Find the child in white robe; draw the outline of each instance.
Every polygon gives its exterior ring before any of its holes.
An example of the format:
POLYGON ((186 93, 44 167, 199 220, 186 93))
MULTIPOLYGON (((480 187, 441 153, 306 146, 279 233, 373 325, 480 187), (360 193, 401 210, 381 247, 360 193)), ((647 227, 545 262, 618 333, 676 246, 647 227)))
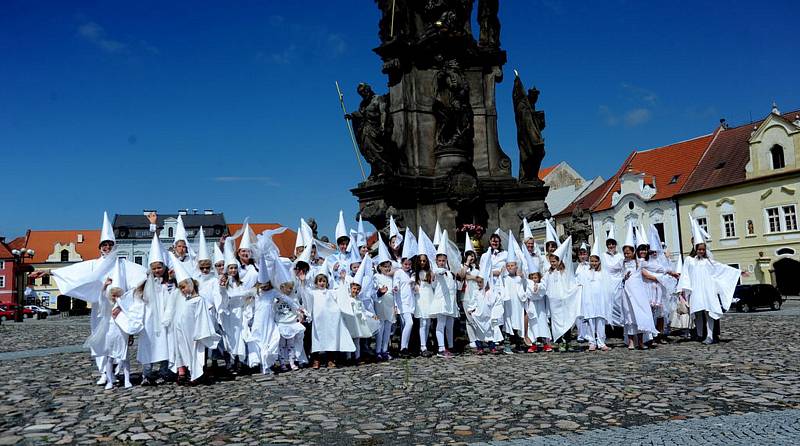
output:
POLYGON ((281 371, 295 370, 299 368, 297 362, 303 363, 307 362, 303 346, 303 339, 305 328, 302 323, 304 316, 304 312, 294 292, 294 282, 285 282, 280 285, 274 311, 274 315, 281 338, 279 345, 279 358, 281 371))
POLYGON ((609 281, 607 275, 603 273, 599 255, 593 252, 589 259, 589 268, 578 273, 578 280, 582 287, 582 304, 581 313, 587 328, 585 336, 589 343, 588 351, 594 351, 598 349, 605 351, 609 350, 605 342, 606 338, 605 331, 606 322, 608 318, 610 299, 609 281))
POLYGON ((547 291, 547 297, 550 311, 551 333, 556 342, 560 339, 564 340, 559 344, 559 350, 563 352, 569 351, 569 332, 580 316, 581 304, 581 290, 576 280, 571 259, 572 255, 571 240, 571 235, 562 244, 550 257, 550 269, 544 274, 544 281, 547 291))
MULTIPOLYGON (((466 316, 466 329, 471 348, 477 349, 477 341, 479 341, 478 332, 480 329, 472 314, 477 308, 477 297, 478 287, 476 279, 479 275, 479 271, 476 264, 476 255, 470 243, 468 247, 471 248, 463 254, 462 270, 456 275, 460 282, 459 288, 462 294, 462 303, 466 316)), ((470 239, 467 235, 467 243, 470 239)))
MULTIPOLYGON (((118 286, 111 285, 105 291, 107 301, 100 306, 101 324, 87 343, 99 354, 104 357, 106 379, 105 390, 112 390, 115 378, 114 371, 114 363, 118 364, 124 375, 124 388, 132 387, 130 380, 130 364, 127 358, 129 335, 117 323, 116 318, 125 319, 118 302, 123 296, 124 290, 118 286)), ((111 284, 111 279, 108 279, 107 284, 111 284)))
POLYGON ((529 274, 528 290, 529 290, 526 308, 528 320, 528 337, 532 340, 532 344, 527 351, 531 353, 537 352, 540 349, 545 352, 552 352, 553 350, 551 345, 552 337, 549 320, 549 314, 546 296, 546 286, 541 282, 542 274, 537 271, 529 274))
MULTIPOLYGON (((497 343, 503 341, 503 336, 501 328, 503 321, 503 306, 502 287, 491 288, 490 271, 481 269, 481 275, 476 278, 476 289, 474 295, 473 305, 465 310, 475 320, 477 354, 481 355, 487 352, 494 354, 500 353, 497 349, 497 343)), ((490 269, 490 264, 486 262, 485 267, 490 269)))
POLYGON ((433 275, 427 254, 421 254, 416 256, 414 271, 414 289, 416 300, 414 315, 419 319, 419 330, 420 352, 421 356, 426 357, 432 356, 427 347, 427 341, 429 332, 430 322, 434 315, 435 310, 434 305, 435 300, 433 286, 433 275))
POLYGON ((409 258, 403 258, 401 264, 401 269, 396 271, 393 277, 393 291, 396 299, 396 303, 402 324, 400 351, 400 358, 406 358, 410 357, 408 347, 413 328, 413 316, 415 309, 415 298, 413 289, 414 283, 412 276, 412 260, 409 258))
MULTIPOLYGON (((391 333, 391 328, 394 322, 397 311, 393 289, 393 273, 391 260, 388 259, 378 264, 379 272, 375 273, 373 280, 374 284, 374 292, 373 303, 376 314, 380 322, 376 336, 376 359, 380 361, 391 360, 388 349, 391 333)), ((381 239, 378 243, 383 243, 381 239)))
POLYGON ((518 352, 523 348, 524 312, 523 302, 528 301, 527 292, 527 280, 519 275, 518 260, 513 245, 509 247, 507 259, 505 266, 505 271, 498 284, 503 287, 504 305, 504 313, 503 330, 506 338, 503 343, 503 352, 507 354, 513 354, 511 343, 515 344, 518 352))
POLYGON ((348 297, 328 288, 329 281, 326 274, 317 274, 314 279, 314 288, 310 291, 306 309, 311 318, 312 328, 312 344, 311 353, 316 355, 312 361, 312 368, 316 369, 320 368, 320 361, 327 361, 327 368, 337 368, 335 354, 339 352, 351 353, 355 351, 356 347, 344 322, 339 301, 340 296, 346 298, 348 297))
MULTIPOLYGON (((447 254, 438 253, 436 257, 436 267, 433 271, 434 275, 434 296, 435 306, 434 315, 437 321, 436 328, 436 334, 438 349, 437 357, 452 358, 453 355, 451 351, 454 346, 454 321, 459 315, 459 310, 457 304, 457 287, 455 275, 449 270, 447 254)), ((447 240, 445 231, 440 246, 445 245, 447 240)))

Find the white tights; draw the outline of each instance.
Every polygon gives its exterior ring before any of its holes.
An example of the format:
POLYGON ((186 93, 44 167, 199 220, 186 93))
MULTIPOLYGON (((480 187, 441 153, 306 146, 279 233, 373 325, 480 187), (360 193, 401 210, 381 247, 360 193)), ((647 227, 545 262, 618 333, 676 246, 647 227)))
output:
MULTIPOLYGON (((106 357, 105 362, 105 370, 107 381, 104 389, 109 390, 113 388, 115 378, 114 371, 114 361, 111 357, 106 357)), ((128 388, 132 386, 130 382, 130 364, 128 360, 120 360, 120 368, 122 369, 124 376, 124 387, 128 388)))
POLYGON ((706 340, 711 341, 713 340, 714 320, 710 316, 707 311, 700 312, 694 312, 695 319, 696 331, 698 338, 702 336, 703 328, 703 318, 705 315, 706 340))
POLYGON ((436 335, 439 351, 445 351, 445 332, 446 330, 447 346, 451 350, 454 344, 453 334, 454 322, 454 318, 450 316, 442 315, 437 316, 436 335))
POLYGON ((392 321, 386 320, 381 321, 376 335, 376 353, 385 353, 388 351, 388 347, 391 335, 392 321))
POLYGON ((586 332, 586 337, 590 345, 594 345, 601 348, 605 346, 606 335, 605 334, 605 328, 606 322, 604 318, 600 317, 585 319, 585 321, 588 325, 586 332))
POLYGON ((401 321, 402 321, 401 349, 402 350, 407 350, 412 331, 413 325, 413 319, 411 313, 404 313, 403 312, 401 321))
POLYGON ((420 351, 427 351, 427 340, 429 332, 430 320, 432 319, 426 318, 420 318, 419 334, 420 340, 420 351))

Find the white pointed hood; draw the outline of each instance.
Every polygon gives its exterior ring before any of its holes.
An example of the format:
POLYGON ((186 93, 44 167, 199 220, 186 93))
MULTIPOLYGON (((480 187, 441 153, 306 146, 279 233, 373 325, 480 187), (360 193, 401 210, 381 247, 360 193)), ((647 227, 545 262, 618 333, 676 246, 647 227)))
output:
POLYGON ((529 223, 526 218, 523 218, 523 237, 522 241, 524 242, 528 240, 529 239, 533 239, 533 236, 529 223))
POLYGON ((696 219, 690 216, 691 227, 692 235, 692 239, 693 247, 699 245, 697 244, 706 243, 706 240, 704 232, 697 222, 696 219))
POLYGON ((581 250, 587 251, 588 253, 589 249, 589 248, 585 242, 582 242, 579 248, 579 252, 581 250))
POLYGON ((296 240, 295 243, 294 247, 296 248, 307 245, 306 244, 306 240, 305 242, 302 226, 299 226, 297 230, 296 240))
POLYGON ((378 232, 378 251, 377 264, 379 265, 385 262, 392 260, 387 247, 383 240, 380 232, 378 232))
POLYGON ((357 227, 357 246, 359 247, 367 245, 367 235, 364 226, 363 220, 360 214, 357 227))
POLYGON ((335 241, 338 241, 342 237, 349 237, 347 229, 345 223, 343 215, 343 211, 340 210, 339 215, 338 221, 335 230, 335 241))
POLYGON ((440 224, 438 220, 437 220, 433 236, 434 237, 432 242, 434 246, 438 246, 441 240, 441 232, 442 232, 440 224))
POLYGON ((394 242, 392 248, 396 249, 403 242, 404 238, 400 232, 396 224, 394 217, 390 214, 389 227, 389 236, 390 242, 393 237, 396 237, 394 242))
POLYGON ((253 253, 253 236, 248 222, 246 220, 244 224, 243 231, 241 241, 238 249, 249 249, 253 253))
POLYGON ((239 266, 239 262, 236 258, 235 253, 235 249, 233 239, 229 237, 225 239, 224 248, 224 252, 225 266, 226 268, 231 265, 239 266))
POLYGON ((214 251, 214 255, 213 262, 215 265, 220 262, 224 262, 226 260, 225 259, 224 255, 217 242, 215 242, 213 247, 214 251))
POLYGON ((110 241, 116 244, 116 241, 113 228, 108 216, 107 212, 104 211, 103 221, 102 225, 100 243, 106 241, 110 241))
POLYGON ((517 252, 518 245, 517 247, 516 241, 511 230, 509 230, 508 233, 509 240, 507 248, 507 252, 506 263, 511 263, 511 262, 515 263, 519 266, 520 259, 517 252))
POLYGON ((649 246, 650 244, 646 231, 644 229, 644 225, 640 224, 638 228, 637 235, 637 244, 640 245, 645 245, 649 246))
POLYGON ((469 236, 469 233, 465 231, 465 240, 463 254, 467 254, 465 253, 470 252, 476 253, 473 245, 469 236))
POLYGON ((557 232, 548 219, 545 219, 546 238, 546 242, 554 242, 557 246, 561 246, 557 232))
POLYGON ((198 250, 197 261, 206 260, 212 260, 211 256, 209 255, 208 248, 202 225, 201 227, 200 225, 198 237, 199 240, 198 245, 198 250))
POLYGON ((417 255, 427 255, 429 262, 434 262, 436 254, 436 248, 428 236, 420 226, 419 233, 418 246, 417 255))
POLYGON ((310 241, 309 243, 305 245, 302 253, 296 258, 295 263, 295 264, 299 262, 304 262, 310 266, 311 264, 311 250, 312 244, 310 241))
POLYGON ((172 264, 176 282, 179 284, 185 280, 193 278, 186 270, 183 265, 172 252, 169 252, 169 256, 172 264))
POLYGON ((178 241, 183 240, 186 244, 188 248, 189 243, 184 223, 181 215, 178 215, 174 237, 173 244, 174 247, 178 241))
POLYGON ((270 281, 269 267, 268 267, 265 256, 261 255, 263 256, 259 256, 259 260, 257 265, 258 269, 258 273, 257 282, 261 284, 265 284, 270 281))
POLYGON ((611 240, 615 240, 613 241, 617 242, 615 231, 615 224, 612 223, 607 235, 606 240, 606 241, 611 240))
POLYGON ((125 265, 122 259, 118 258, 116 261, 109 277, 111 279, 111 283, 108 288, 109 291, 112 288, 120 288, 124 292, 128 290, 126 277, 125 270, 125 265))
POLYGON ((160 241, 158 238, 157 234, 154 234, 151 243, 150 250, 148 256, 148 265, 151 265, 156 262, 160 262, 165 265, 167 264, 164 256, 164 252, 160 241))
POLYGON ((628 221, 627 225, 625 241, 624 240, 623 246, 629 246, 635 249, 636 247, 634 236, 633 226, 632 221, 628 221))
POLYGON ((401 258, 406 258, 410 259, 418 254, 418 245, 416 237, 413 234, 408 227, 406 227, 403 247, 401 255, 401 258))
MULTIPOLYGON (((567 255, 572 253, 571 252, 567 253, 567 251, 572 249, 571 236, 560 245, 553 254, 559 258, 563 262, 566 264, 565 258, 567 255)), ((570 256, 571 259, 571 254, 570 256)))
POLYGON ((590 256, 595 256, 600 257, 600 254, 604 251, 601 251, 600 240, 599 236, 595 236, 594 239, 590 253, 590 256))
POLYGON ((284 284, 289 283, 294 283, 294 279, 290 268, 290 264, 284 262, 279 259, 274 259, 272 262, 272 269, 270 272, 270 278, 273 286, 277 288, 284 284))
POLYGON ((449 241, 448 237, 447 230, 443 230, 441 235, 437 246, 437 250, 436 255, 443 255, 448 256, 448 241, 449 241))
POLYGON ((373 263, 371 258, 368 253, 360 264, 358 269, 352 281, 359 284, 362 286, 362 292, 365 292, 369 286, 371 281, 373 277, 372 270, 373 263))

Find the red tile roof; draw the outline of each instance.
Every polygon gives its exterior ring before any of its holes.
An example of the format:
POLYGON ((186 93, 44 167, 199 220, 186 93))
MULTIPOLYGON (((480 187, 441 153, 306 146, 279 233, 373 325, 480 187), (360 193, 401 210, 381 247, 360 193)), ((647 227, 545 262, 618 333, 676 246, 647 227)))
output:
MULTIPOLYGON (((278 247, 282 256, 286 257, 290 257, 294 255, 294 247, 297 235, 296 231, 288 229, 284 232, 274 237, 274 241, 278 247)), ((283 225, 272 223, 249 223, 250 228, 252 229, 254 233, 259 234, 268 229, 275 229, 280 227, 283 225)), ((241 228, 243 224, 227 224, 229 234, 233 234, 241 228)))
MULTIPOLYGON (((749 141, 752 131, 765 120, 726 129, 718 129, 715 133, 715 138, 689 178, 680 190, 682 194, 738 183, 746 180, 745 168, 749 160, 749 141)), ((781 116, 790 122, 794 121, 795 117, 800 111, 792 111, 781 116)))
POLYGON ((612 184, 606 190, 601 199, 590 208, 593 212, 612 208, 612 197, 613 193, 620 190, 620 177, 629 170, 645 174, 645 182, 651 185, 655 182, 656 194, 649 200, 661 200, 670 198, 678 193, 686 182, 715 135, 709 134, 673 144, 652 149, 633 152, 623 164, 615 176, 611 178, 612 184))
POLYGON ((539 179, 542 179, 555 169, 558 165, 552 165, 554 166, 544 167, 546 168, 541 168, 538 174, 539 179))
POLYGON ((13 259, 13 254, 11 253, 11 249, 14 249, 4 243, 0 242, 0 259, 13 259))
POLYGON ((610 178, 600 185, 582 197, 574 201, 558 214, 556 216, 561 216, 570 215, 575 208, 586 209, 593 209, 594 207, 606 193, 610 187, 615 183, 614 178, 610 178))
POLYGON ((57 230, 53 231, 33 230, 29 230, 25 236, 15 239, 12 243, 15 248, 33 249, 35 253, 32 262, 35 263, 44 263, 53 252, 56 243, 60 243, 64 245, 74 242, 77 253, 81 256, 83 260, 96 259, 99 255, 99 248, 100 230, 57 230), (83 237, 83 242, 78 242, 78 236, 80 233, 83 237))

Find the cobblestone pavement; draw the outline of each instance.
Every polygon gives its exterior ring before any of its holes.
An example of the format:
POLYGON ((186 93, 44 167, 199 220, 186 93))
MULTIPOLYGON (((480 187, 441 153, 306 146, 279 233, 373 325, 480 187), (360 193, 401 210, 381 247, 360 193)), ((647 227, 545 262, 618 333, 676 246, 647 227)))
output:
POLYGON ((89 333, 89 316, 71 317, 63 317, 56 315, 42 320, 25 318, 24 322, 18 323, 7 321, 0 325, 0 352, 6 352, 58 347, 62 347, 72 345, 83 344, 89 333))
MULTIPOLYGON (((800 409, 800 344, 792 341, 800 338, 800 302, 788 302, 782 311, 727 315, 722 322, 722 343, 710 346, 680 341, 648 351, 629 351, 621 347, 608 352, 582 352, 488 356, 464 355, 450 360, 419 358, 335 369, 303 370, 274 376, 252 375, 208 386, 180 387, 173 385, 104 391, 93 383, 97 377, 87 353, 67 353, 0 361, 0 444, 51 442, 69 443, 128 442, 204 444, 243 443, 387 444, 477 442, 529 439, 545 441, 547 435, 597 434, 597 430, 645 425, 681 441, 688 438, 682 423, 655 424, 670 421, 726 420, 722 415, 795 413, 786 409, 800 409)), ((26 348, 50 347, 55 338, 62 346, 82 343, 88 332, 88 318, 74 318, 63 321, 54 319, 18 327, 3 332, 3 345, 17 345, 24 336, 26 348), (45 340, 38 345, 29 339, 45 340)), ((783 435, 796 436, 797 414, 793 420, 781 422, 783 435)), ((759 433, 759 415, 744 419, 759 433)), ((630 443, 652 444, 644 439, 630 443)), ((614 432, 641 432, 628 429, 614 432)))

